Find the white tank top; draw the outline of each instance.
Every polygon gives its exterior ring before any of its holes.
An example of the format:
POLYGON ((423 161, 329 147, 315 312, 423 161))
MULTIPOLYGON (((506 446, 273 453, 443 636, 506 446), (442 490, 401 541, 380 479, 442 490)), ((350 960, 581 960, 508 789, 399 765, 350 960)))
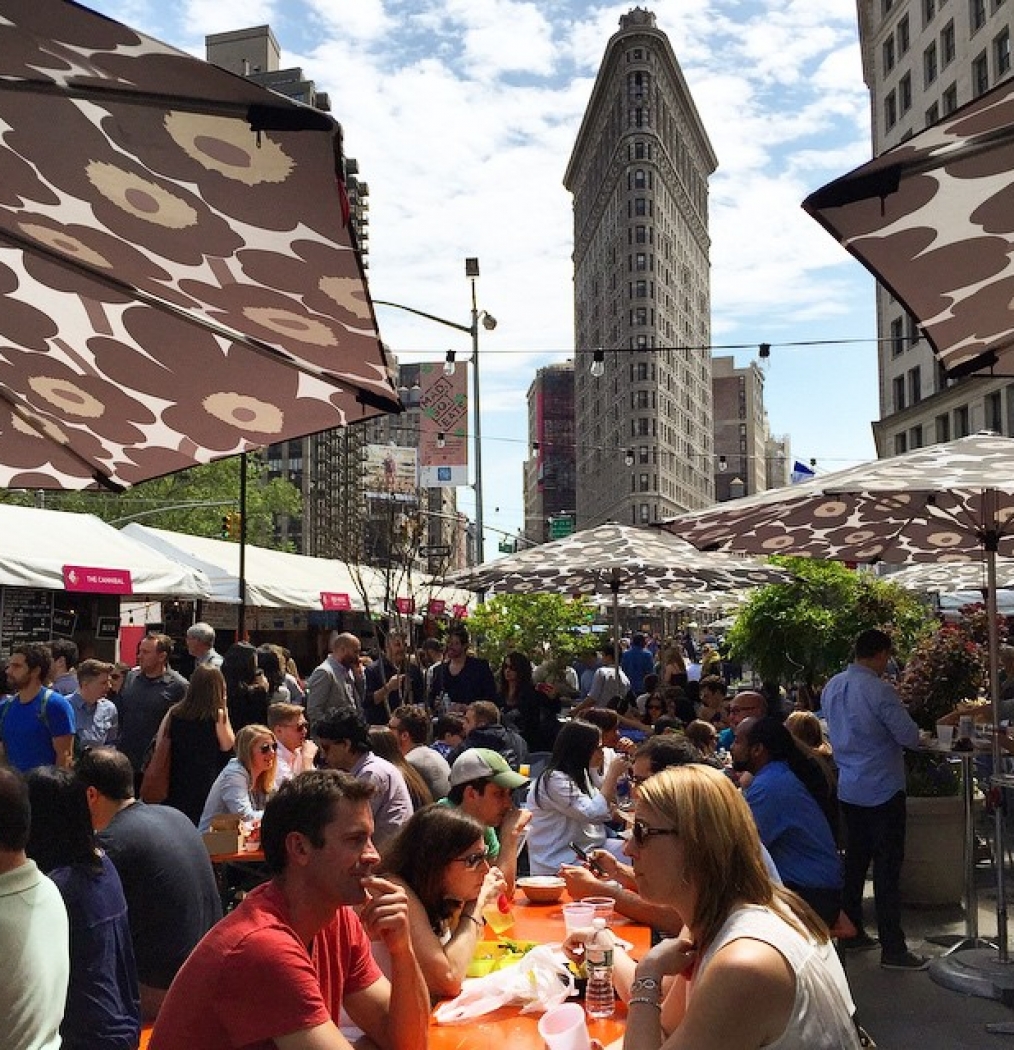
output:
POLYGON ((783 956, 793 971, 796 980, 795 999, 791 1016, 782 1034, 767 1046, 765 1050, 849 1050, 860 1046, 852 1018, 855 1008, 843 969, 831 943, 820 944, 804 936, 772 910, 761 906, 744 906, 731 914, 701 959, 688 990, 688 996, 692 996, 694 985, 719 949, 736 939, 748 938, 770 945, 783 956))

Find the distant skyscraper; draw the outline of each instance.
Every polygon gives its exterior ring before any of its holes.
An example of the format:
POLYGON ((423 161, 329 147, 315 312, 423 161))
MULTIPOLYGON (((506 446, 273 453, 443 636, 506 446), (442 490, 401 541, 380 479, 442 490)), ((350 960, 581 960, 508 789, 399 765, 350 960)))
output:
MULTIPOLYGON (((535 543, 545 542, 551 538, 550 520, 575 515, 575 479, 574 367, 572 361, 539 369, 528 391, 528 417, 529 455, 524 468, 525 496, 525 538, 535 543)), ((556 527, 560 531, 564 527, 561 521, 556 527)))
POLYGON ((717 500, 722 501, 756 493, 773 486, 767 476, 768 442, 768 427, 763 395, 764 381, 760 368, 754 361, 744 367, 737 367, 732 356, 717 356, 712 359, 713 377, 712 381, 714 425, 715 493, 717 500))
MULTIPOLYGON (((303 494, 303 510, 300 518, 280 517, 275 521, 275 539, 281 543, 290 543, 303 554, 325 557, 341 554, 355 560, 361 536, 363 428, 353 425, 270 446, 266 455, 270 476, 288 478, 303 494)), ((314 82, 305 78, 300 68, 280 69, 280 48, 269 25, 206 36, 207 61, 293 99, 327 112, 332 108, 328 94, 317 91, 314 82)), ((353 242, 359 250, 363 268, 367 269, 368 185, 358 178, 358 164, 353 158, 344 158, 343 180, 349 200, 353 242)))
POLYGON ((576 468, 578 525, 582 528, 611 520, 636 525, 709 504, 714 500, 712 413, 708 207, 708 179, 718 163, 671 46, 652 13, 636 7, 620 18, 620 28, 607 47, 564 179, 574 199, 576 468))
MULTIPOLYGON (((1011 37, 1014 26, 1014 5, 996 0, 857 0, 864 77, 870 91, 873 153, 878 156, 1011 76, 1011 37)), ((970 379, 947 381, 914 320, 884 288, 876 287, 878 337, 880 419, 873 426, 878 455, 890 456, 985 429, 1014 435, 1014 385, 1007 380, 970 379)))

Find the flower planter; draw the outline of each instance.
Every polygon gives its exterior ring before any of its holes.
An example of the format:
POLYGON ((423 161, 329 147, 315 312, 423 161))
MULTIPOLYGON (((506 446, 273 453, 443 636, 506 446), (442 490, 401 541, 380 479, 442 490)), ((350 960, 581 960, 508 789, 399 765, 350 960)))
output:
POLYGON ((964 830, 963 801, 960 796, 939 797, 908 797, 907 804, 905 856, 900 883, 902 903, 910 905, 937 906, 958 904, 962 902, 964 882, 964 830))

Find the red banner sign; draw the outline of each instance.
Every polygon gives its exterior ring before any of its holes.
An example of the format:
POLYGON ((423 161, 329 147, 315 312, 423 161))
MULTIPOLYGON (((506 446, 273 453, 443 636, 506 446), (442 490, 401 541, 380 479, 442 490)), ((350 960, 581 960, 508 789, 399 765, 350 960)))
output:
POLYGON ((432 616, 439 616, 444 614, 446 606, 446 601, 438 599, 431 599, 428 604, 428 613, 432 616))
POLYGON ((396 607, 398 612, 404 615, 415 613, 416 604, 414 598, 406 597, 398 597, 396 600, 396 607))
POLYGON ((454 618, 459 620, 467 618, 468 613, 467 606, 463 604, 454 604, 452 609, 454 618))
POLYGON ((130 570, 66 565, 63 569, 64 586, 67 591, 113 594, 133 594, 133 588, 130 570))
POLYGON ((352 607, 350 596, 346 593, 328 592, 321 592, 321 598, 322 608, 326 611, 350 611, 352 607))

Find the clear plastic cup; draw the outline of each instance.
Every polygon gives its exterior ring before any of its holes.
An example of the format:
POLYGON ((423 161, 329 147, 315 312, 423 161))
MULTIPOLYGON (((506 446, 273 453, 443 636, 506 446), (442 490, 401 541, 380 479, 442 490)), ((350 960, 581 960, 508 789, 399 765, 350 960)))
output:
POLYGON ((590 1050, 591 1042, 583 1007, 576 1003, 565 1003, 547 1010, 538 1023, 538 1031, 549 1050, 590 1050))
POLYGON ((595 916, 595 909, 593 904, 580 901, 565 904, 562 909, 567 933, 569 934, 579 930, 591 927, 595 916))
POLYGON ((511 899, 505 894, 501 894, 495 902, 483 909, 482 914, 485 921, 498 936, 514 925, 514 917, 511 899))
POLYGON ((954 725, 937 724, 936 729, 938 744, 941 749, 949 749, 952 747, 955 729, 954 725))
POLYGON ((581 899, 580 903, 587 905, 590 904, 594 907, 594 914, 593 918, 603 918, 607 925, 611 924, 614 914, 615 906, 615 902, 613 898, 602 896, 589 896, 581 899))

